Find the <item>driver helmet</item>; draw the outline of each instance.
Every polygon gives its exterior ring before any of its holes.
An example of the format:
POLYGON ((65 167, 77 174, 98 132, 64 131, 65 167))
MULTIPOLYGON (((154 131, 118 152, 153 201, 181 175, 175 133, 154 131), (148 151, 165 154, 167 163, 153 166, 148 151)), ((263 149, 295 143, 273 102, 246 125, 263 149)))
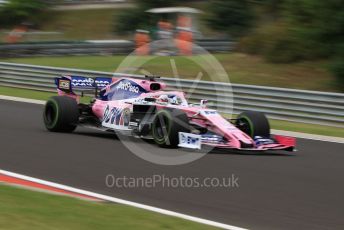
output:
POLYGON ((163 103, 169 103, 169 99, 167 95, 160 95, 158 99, 158 102, 163 103))
POLYGON ((169 97, 169 101, 172 105, 173 104, 177 105, 180 104, 180 100, 179 100, 178 96, 174 95, 172 95, 169 97))

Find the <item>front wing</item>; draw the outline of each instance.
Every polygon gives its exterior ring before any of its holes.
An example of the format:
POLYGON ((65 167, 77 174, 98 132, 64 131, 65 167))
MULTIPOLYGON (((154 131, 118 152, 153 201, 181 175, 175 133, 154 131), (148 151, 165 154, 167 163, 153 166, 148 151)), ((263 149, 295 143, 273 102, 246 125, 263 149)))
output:
POLYGON ((229 145, 231 144, 212 141, 212 142, 203 140, 201 135, 198 135, 186 133, 179 133, 179 147, 189 148, 194 149, 200 149, 205 146, 222 149, 232 149, 250 151, 259 151, 276 150, 295 151, 296 141, 295 137, 290 137, 278 135, 274 135, 270 138, 259 138, 255 139, 255 143, 253 147, 243 148, 239 148, 229 145))

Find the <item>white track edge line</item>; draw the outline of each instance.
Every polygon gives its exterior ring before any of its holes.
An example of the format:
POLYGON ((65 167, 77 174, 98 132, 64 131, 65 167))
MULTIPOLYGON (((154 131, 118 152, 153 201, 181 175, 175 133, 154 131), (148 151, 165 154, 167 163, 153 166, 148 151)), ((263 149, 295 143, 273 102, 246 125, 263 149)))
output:
POLYGON ((150 211, 165 215, 171 216, 199 223, 211 226, 229 230, 249 230, 247 229, 238 227, 209 220, 180 213, 151 206, 130 201, 118 198, 100 194, 80 189, 60 184, 31 177, 24 175, 0 169, 0 174, 17 178, 41 184, 68 191, 81 194, 99 199, 121 204, 130 206, 150 211))
MULTIPOLYGON (((271 130, 273 134, 290 136, 293 137, 312 140, 329 142, 336 143, 344 143, 344 138, 331 136, 320 135, 305 133, 289 131, 279 130, 273 130, 275 129, 271 130)), ((14 101, 29 103, 45 105, 45 101, 41 100, 30 99, 18 97, 0 95, 0 99, 14 101)))
POLYGON ((26 98, 16 97, 10 96, 0 95, 0 99, 5 100, 13 101, 22 102, 36 104, 45 104, 45 101, 43 100, 30 99, 26 98))

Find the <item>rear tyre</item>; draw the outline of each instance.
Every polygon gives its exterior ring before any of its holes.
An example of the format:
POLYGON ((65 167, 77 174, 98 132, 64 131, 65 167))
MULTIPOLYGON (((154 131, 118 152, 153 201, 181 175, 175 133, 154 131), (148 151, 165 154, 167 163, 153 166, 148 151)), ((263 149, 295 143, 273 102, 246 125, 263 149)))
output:
POLYGON ((175 109, 169 110, 164 109, 157 112, 154 118, 152 125, 152 135, 155 143, 162 147, 166 147, 175 148, 179 145, 179 132, 190 132, 189 121, 187 115, 183 112, 179 110, 175 109))
POLYGON ((70 132, 74 131, 77 126, 79 114, 78 107, 76 100, 72 98, 64 96, 54 96, 49 98, 46 104, 44 109, 43 116, 45 126, 49 131, 56 132, 70 132))
POLYGON ((270 137, 270 127, 269 122, 264 113, 253 111, 245 111, 247 112, 243 112, 238 116, 236 126, 241 130, 247 134, 251 137, 254 138, 255 136, 270 137))

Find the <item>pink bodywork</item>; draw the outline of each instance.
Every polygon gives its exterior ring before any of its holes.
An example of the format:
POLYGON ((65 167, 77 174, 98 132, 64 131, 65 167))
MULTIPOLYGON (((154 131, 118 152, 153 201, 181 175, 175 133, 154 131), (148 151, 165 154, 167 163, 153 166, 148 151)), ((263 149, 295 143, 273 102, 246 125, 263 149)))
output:
MULTIPOLYGON (((191 123, 195 123, 202 127, 206 128, 210 131, 225 138, 227 142, 223 144, 207 142, 201 142, 203 144, 220 148, 224 148, 241 149, 241 145, 240 141, 245 144, 252 145, 252 148, 243 148, 246 150, 293 149, 295 146, 295 138, 277 135, 273 138, 278 142, 273 144, 265 144, 257 146, 252 138, 243 132, 216 112, 211 114, 206 114, 201 111, 215 111, 204 106, 193 106, 187 104, 184 93, 179 91, 163 91, 167 86, 163 83, 159 82, 160 86, 160 90, 154 91, 150 89, 150 85, 157 82, 148 80, 144 80, 127 78, 113 78, 112 83, 104 88, 105 92, 109 91, 111 86, 124 79, 127 79, 139 85, 147 91, 147 93, 143 93, 134 98, 119 100, 113 100, 107 101, 96 99, 92 107, 93 113, 101 120, 103 120, 105 110, 107 106, 125 109, 126 108, 130 110, 133 107, 132 102, 138 100, 148 97, 158 97, 164 94, 173 94, 178 96, 186 102, 180 105, 166 104, 162 104, 156 103, 154 104, 159 110, 167 107, 179 109, 185 112, 189 118, 191 123)), ((68 94, 60 90, 58 90, 59 95, 68 96, 74 98, 79 102, 79 96, 72 94, 68 94)))
MULTIPOLYGON (((225 138, 228 142, 224 144, 202 143, 221 148, 229 148, 240 149, 241 145, 240 141, 246 144, 251 144, 254 146, 251 150, 285 149, 296 147, 295 146, 295 138, 282 136, 276 136, 275 140, 279 143, 256 146, 254 140, 220 115, 217 113, 205 115, 202 111, 211 109, 199 106, 181 105, 174 105, 170 104, 166 105, 156 103, 155 105, 158 109, 162 109, 166 107, 179 109, 185 112, 189 118, 190 122, 198 124, 200 126, 205 127, 209 130, 225 138)), ((103 119, 105 107, 109 105, 109 107, 126 108, 131 109, 133 105, 127 102, 132 99, 105 101, 97 99, 92 108, 95 115, 101 120, 103 119)), ((151 91, 150 88, 151 81, 146 80, 130 79, 145 89, 149 93, 142 93, 137 99, 149 97, 157 97, 160 95, 168 93, 177 95, 186 101, 184 93, 177 91, 161 91, 167 86, 163 83, 160 83, 162 89, 158 91, 151 91)), ((122 79, 122 78, 113 80, 111 85, 122 79)), ((110 90, 110 84, 107 88, 106 90, 110 90)))

